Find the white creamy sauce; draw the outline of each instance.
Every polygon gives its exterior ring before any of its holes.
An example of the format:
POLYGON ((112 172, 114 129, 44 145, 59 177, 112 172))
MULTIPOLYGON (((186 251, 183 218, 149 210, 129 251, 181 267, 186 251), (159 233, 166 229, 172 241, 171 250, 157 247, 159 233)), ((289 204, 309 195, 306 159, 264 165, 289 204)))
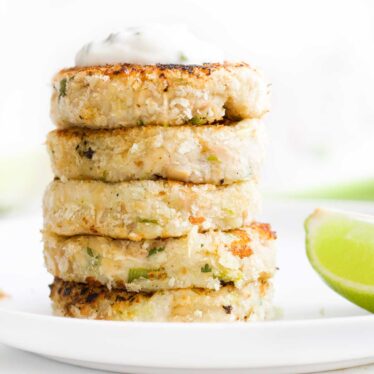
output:
POLYGON ((105 40, 101 41, 92 42, 83 46, 76 56, 75 60, 76 66, 84 66, 101 65, 121 63, 144 64, 181 64, 186 65, 208 63, 222 63, 224 60, 224 54, 222 50, 210 44, 199 39, 193 34, 183 25, 157 25, 153 24, 140 27, 128 28, 121 32, 110 34, 105 40))

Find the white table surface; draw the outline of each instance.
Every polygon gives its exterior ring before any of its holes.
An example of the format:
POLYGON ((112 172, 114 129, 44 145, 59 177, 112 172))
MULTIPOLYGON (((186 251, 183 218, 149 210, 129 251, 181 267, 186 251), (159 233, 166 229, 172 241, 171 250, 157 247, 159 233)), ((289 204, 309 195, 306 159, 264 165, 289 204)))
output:
MULTIPOLYGON (((38 228, 42 227, 41 213, 33 210, 21 215, 16 214, 5 217, 0 217, 0 250, 5 246, 1 244, 12 242, 14 246, 7 251, 2 252, 3 261, 0 261, 0 290, 2 277, 9 273, 15 274, 38 273, 42 268, 44 272, 42 252, 41 237, 38 228), (20 225, 24 228, 21 236, 16 228, 20 225)), ((52 374, 56 373, 61 374, 67 373, 72 374, 105 373, 101 371, 93 370, 72 366, 60 363, 29 353, 17 350, 0 344, 0 373, 3 374, 28 374, 45 373, 52 374)), ((341 370, 330 372, 336 374, 353 374, 374 373, 374 363, 373 365, 350 369, 341 370)))
MULTIPOLYGON (((93 370, 67 365, 50 360, 33 354, 10 348, 0 344, 0 373, 5 374, 41 374, 45 373, 52 374, 56 373, 61 374, 89 374, 106 373, 102 371, 93 370)), ((373 365, 356 368, 334 371, 329 373, 340 374, 365 374, 374 373, 374 365, 373 365)))

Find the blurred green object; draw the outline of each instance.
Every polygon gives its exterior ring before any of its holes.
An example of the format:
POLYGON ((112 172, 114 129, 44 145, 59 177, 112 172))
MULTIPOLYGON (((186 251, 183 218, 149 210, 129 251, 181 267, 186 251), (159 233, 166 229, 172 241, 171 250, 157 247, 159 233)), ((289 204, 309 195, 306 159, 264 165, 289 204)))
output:
POLYGON ((350 183, 333 186, 324 187, 320 188, 292 194, 286 194, 289 196, 297 198, 313 198, 326 199, 349 200, 374 201, 374 179, 367 179, 369 180, 357 181, 350 183))

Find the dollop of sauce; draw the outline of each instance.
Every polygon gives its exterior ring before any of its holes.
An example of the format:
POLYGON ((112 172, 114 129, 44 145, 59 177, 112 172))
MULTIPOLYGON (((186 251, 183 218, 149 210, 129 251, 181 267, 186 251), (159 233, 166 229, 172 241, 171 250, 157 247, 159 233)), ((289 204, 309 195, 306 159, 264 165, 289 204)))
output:
POLYGON ((145 65, 148 64, 178 64, 187 65, 207 63, 221 63, 225 60, 223 51, 213 45, 199 39, 183 25, 167 25, 152 24, 147 26, 127 28, 123 31, 111 34, 104 40, 89 43, 83 46, 77 54, 75 60, 76 66, 87 66, 126 63, 145 65))

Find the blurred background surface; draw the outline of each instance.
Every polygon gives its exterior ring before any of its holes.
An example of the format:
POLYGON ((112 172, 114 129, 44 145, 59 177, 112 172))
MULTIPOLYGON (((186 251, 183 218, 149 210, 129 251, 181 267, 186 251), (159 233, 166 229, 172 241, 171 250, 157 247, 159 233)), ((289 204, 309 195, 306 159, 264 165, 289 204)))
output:
POLYGON ((262 184, 269 195, 309 196, 374 200, 374 107, 372 103, 374 80, 374 1, 304 1, 290 0, 280 1, 160 0, 156 1, 92 0, 41 0, 37 1, 15 0, 0 0, 1 82, 0 104, 0 213, 15 207, 39 206, 43 189, 52 177, 43 143, 47 132, 53 128, 49 116, 50 78, 59 69, 73 65, 75 54, 82 45, 90 40, 104 38, 111 32, 126 27, 150 22, 185 23, 199 36, 222 46, 229 57, 246 60, 262 69, 272 84, 272 111, 266 118, 269 135, 268 155, 262 184))

